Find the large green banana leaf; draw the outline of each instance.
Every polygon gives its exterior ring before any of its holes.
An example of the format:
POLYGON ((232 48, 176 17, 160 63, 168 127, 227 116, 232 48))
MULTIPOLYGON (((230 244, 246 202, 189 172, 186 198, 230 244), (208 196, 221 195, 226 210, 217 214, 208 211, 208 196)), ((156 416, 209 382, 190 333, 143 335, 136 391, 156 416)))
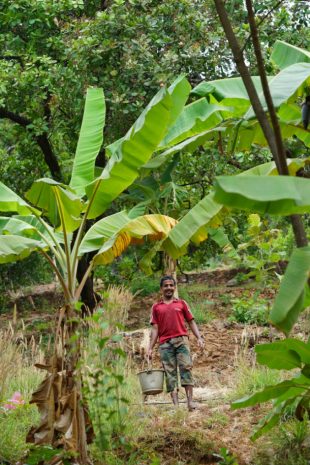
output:
MULTIPOLYGON (((198 244, 207 238, 208 234, 206 228, 211 227, 213 222, 221 211, 223 206, 215 201, 214 197, 214 193, 210 193, 194 206, 179 222, 173 229, 169 235, 169 237, 174 244, 180 248, 185 246, 190 240, 198 244)), ((254 167, 241 173, 235 177, 237 184, 239 177, 246 176, 274 176, 278 173, 274 162, 269 162, 254 167)), ((294 176, 296 173, 307 161, 306 159, 301 160, 297 159, 288 159, 287 162, 290 175, 294 176)))
POLYGON ((188 138, 212 128, 220 124, 223 119, 220 113, 221 110, 228 110, 224 107, 216 104, 211 104, 204 98, 190 104, 185 107, 173 126, 169 130, 167 134, 159 146, 163 148, 174 145, 188 138))
POLYGON ((67 232, 71 232, 78 228, 81 221, 80 217, 83 207, 80 197, 77 196, 64 185, 48 178, 43 178, 34 182, 30 189, 26 194, 27 199, 42 210, 43 215, 47 217, 55 228, 64 228, 67 232))
POLYGON ((20 197, 14 192, 6 186, 0 181, 0 212, 16 212, 22 215, 32 214, 34 209, 29 205, 20 197))
POLYGON ((98 221, 88 230, 83 239, 80 245, 79 250, 79 257, 86 253, 94 251, 100 249, 106 241, 116 234, 128 223, 133 220, 129 216, 126 211, 122 211, 115 214, 102 219, 98 221))
POLYGON ((74 160, 70 185, 78 195, 84 195, 85 191, 85 186, 91 183, 94 179, 94 173, 95 161, 101 147, 103 140, 103 131, 105 120, 105 115, 106 111, 103 90, 99 88, 89 88, 87 91, 83 119, 74 160))
POLYGON ((0 217, 0 234, 8 234, 19 235, 23 236, 30 237, 36 240, 41 240, 42 236, 45 236, 46 241, 50 242, 52 236, 59 245, 64 242, 62 233, 56 233, 51 226, 44 222, 44 223, 35 216, 33 215, 24 216, 22 215, 15 215, 12 217, 0 217))
MULTIPOLYGON (((233 78, 221 79, 208 82, 202 82, 193 89, 191 93, 202 97, 206 97, 210 94, 214 95, 218 101, 228 98, 240 99, 249 101, 249 98, 241 77, 235 77, 233 78)), ((262 88, 260 78, 257 76, 253 76, 252 80, 257 92, 261 92, 262 88)))
MULTIPOLYGON (((296 248, 291 257, 284 276, 281 282, 280 288, 275 300, 271 311, 270 318, 273 324, 285 333, 288 334, 297 320, 300 313, 304 308, 304 290, 307 285, 310 268, 310 247, 296 248)), ((308 363, 310 364, 310 359, 308 363)))
POLYGON ((132 220, 114 236, 109 240, 105 242, 93 260, 96 265, 101 264, 106 264, 112 262, 114 258, 122 254, 123 251, 131 244, 141 243, 146 235, 151 240, 161 240, 166 238, 171 230, 177 222, 176 220, 164 215, 155 214, 153 215, 145 215, 132 220))
POLYGON ((8 234, 21 235, 25 236, 30 237, 36 234, 37 231, 35 227, 21 220, 14 217, 0 217, 0 235, 8 234))
MULTIPOLYGON (((293 102, 297 97, 301 96, 305 93, 305 89, 310 86, 310 63, 296 63, 284 69, 270 80, 269 81, 269 88, 275 108, 279 108, 282 103, 289 102, 293 102)), ((245 119, 250 119, 255 117, 254 111, 251 107, 244 116, 245 119)), ((267 108, 263 94, 263 92, 259 92, 259 96, 262 104, 265 109, 267 108)))
POLYGON ((47 246, 41 242, 31 239, 32 238, 23 237, 19 235, 2 235, 0 242, 0 264, 8 263, 17 261, 21 260, 29 256, 33 251, 40 250, 47 246))
POLYGON ((273 51, 271 55, 271 60, 273 60, 276 65, 281 69, 283 69, 295 63, 305 62, 310 63, 310 52, 306 50, 289 44, 283 41, 277 40, 274 46, 273 51))
POLYGON ((176 153, 181 152, 183 149, 189 152, 193 152, 196 148, 204 144, 208 140, 215 137, 213 136, 219 132, 223 132, 227 129, 225 127, 221 127, 217 127, 203 132, 199 134, 189 138, 178 144, 171 147, 158 155, 154 156, 150 161, 143 166, 143 168, 148 169, 154 169, 159 167, 168 160, 167 159, 176 153))
POLYGON ((269 176, 222 176, 216 178, 215 187, 215 201, 227 206, 259 213, 266 213, 278 215, 288 215, 306 213, 310 212, 310 183, 308 179, 289 176, 267 177, 269 176))
POLYGON ((301 368, 302 364, 310 365, 310 344, 297 339, 289 338, 284 339, 284 340, 271 343, 262 344, 258 344, 255 346, 255 350, 259 364, 264 365, 272 369, 283 370, 281 369, 290 370, 296 368, 301 368))
MULTIPOLYGON (((85 189, 89 199, 93 198, 88 214, 88 218, 94 218, 103 213, 113 200, 131 184, 139 174, 139 170, 149 159, 164 137, 170 124, 171 118, 176 118, 175 108, 171 114, 173 101, 180 95, 180 99, 184 99, 184 88, 178 79, 178 85, 171 87, 167 90, 163 89, 155 96, 133 126, 128 132, 125 137, 113 144, 113 149, 111 158, 99 178, 85 189)), ((181 105, 177 111, 181 111, 182 107, 181 105)))
POLYGON ((185 105, 191 90, 191 86, 184 75, 178 77, 168 89, 168 93, 170 94, 172 101, 170 116, 169 127, 173 125, 181 113, 185 105))

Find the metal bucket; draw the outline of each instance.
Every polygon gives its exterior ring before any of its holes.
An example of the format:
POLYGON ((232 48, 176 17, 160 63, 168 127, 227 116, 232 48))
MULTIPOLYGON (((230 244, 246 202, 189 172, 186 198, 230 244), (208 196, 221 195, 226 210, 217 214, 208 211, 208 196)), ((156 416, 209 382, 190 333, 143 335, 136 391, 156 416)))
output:
POLYGON ((164 369, 152 369, 150 370, 145 370, 137 373, 140 383, 143 395, 151 395, 158 394, 163 392, 164 374, 164 369))

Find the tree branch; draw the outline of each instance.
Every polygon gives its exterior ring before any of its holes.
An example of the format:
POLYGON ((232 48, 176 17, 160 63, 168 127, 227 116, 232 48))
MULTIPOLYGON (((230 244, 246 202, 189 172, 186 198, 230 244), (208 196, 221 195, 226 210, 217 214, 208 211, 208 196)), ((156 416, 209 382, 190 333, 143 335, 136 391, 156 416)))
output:
POLYGON ((43 154, 45 162, 49 168, 52 176, 56 180, 61 180, 62 178, 61 170, 57 159, 54 153, 48 138, 48 134, 45 132, 37 136, 32 133, 28 126, 33 123, 27 118, 18 114, 12 112, 4 108, 0 108, 0 118, 8 119, 13 122, 23 127, 28 131, 39 146, 43 154))

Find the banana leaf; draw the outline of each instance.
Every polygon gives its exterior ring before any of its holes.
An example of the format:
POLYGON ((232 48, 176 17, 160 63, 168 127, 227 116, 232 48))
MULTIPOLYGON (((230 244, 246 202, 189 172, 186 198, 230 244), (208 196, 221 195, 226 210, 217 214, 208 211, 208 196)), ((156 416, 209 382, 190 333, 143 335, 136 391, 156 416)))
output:
POLYGON ((274 177, 264 176, 244 176, 222 176, 216 178, 214 200, 220 204, 227 206, 259 213, 267 213, 277 215, 289 215, 310 212, 310 183, 308 179, 299 178, 290 176, 278 176, 274 177))
MULTIPOLYGON (((193 207, 178 223, 173 229, 169 235, 169 237, 176 247, 181 248, 185 246, 190 240, 197 244, 208 238, 208 236, 206 228, 210 227, 212 223, 222 210, 223 205, 215 201, 213 192, 211 192, 193 207)), ((259 176, 273 176, 277 175, 277 170, 274 162, 267 162, 245 171, 236 176, 237 184, 239 177, 252 175, 259 176)), ((307 162, 307 159, 300 160, 298 159, 287 159, 290 174, 295 175, 298 170, 307 162)))
POLYGON ((79 227, 81 220, 80 216, 83 208, 83 205, 80 198, 77 196, 64 185, 48 178, 43 178, 34 182, 30 189, 26 194, 26 198, 32 203, 42 210, 43 215, 47 217, 55 228, 65 228, 66 232, 71 232, 79 227))
POLYGON ((13 235, 2 235, 0 242, 0 264, 8 263, 17 261, 26 258, 34 251, 40 250, 47 246, 41 242, 33 239, 11 234, 13 235))
POLYGON ((0 181, 0 211, 5 212, 16 212, 22 215, 32 214, 34 211, 38 212, 29 205, 20 197, 14 192, 6 186, 0 181))
POLYGON ((221 123, 223 119, 220 113, 221 110, 225 110, 225 107, 215 104, 211 104, 204 98, 201 99, 186 106, 181 113, 175 123, 170 129, 160 145, 161 148, 163 148, 178 144, 184 140, 213 128, 221 123))
POLYGON ((81 242, 79 249, 78 255, 81 256, 88 252, 92 252, 101 248, 105 242, 116 234, 127 224, 133 219, 129 217, 126 211, 122 211, 112 215, 111 215, 96 222, 87 232, 81 242))
POLYGON ((146 236, 152 241, 156 241, 165 239, 172 228, 173 228, 177 221, 174 219, 163 215, 156 214, 152 215, 145 215, 132 220, 114 236, 109 240, 105 242, 93 260, 96 265, 101 264, 106 264, 112 262, 117 256, 121 255, 126 248, 131 244, 137 244, 142 242, 146 236))
POLYGON ((271 311, 270 318, 274 325, 287 334, 289 333, 296 321, 300 313, 304 308, 304 290, 307 285, 310 268, 310 247, 303 247, 294 250, 283 278, 277 295, 271 311))
POLYGON ((296 63, 305 62, 310 63, 310 52, 306 50, 287 43, 283 41, 277 40, 273 48, 273 51, 270 58, 281 70, 291 65, 296 63))
MULTIPOLYGON (((193 89, 191 93, 197 95, 201 97, 205 97, 212 93, 218 101, 228 98, 240 99, 249 101, 249 98, 241 77, 236 77, 232 78, 221 79, 207 82, 202 82, 193 89)), ((261 92, 262 88, 260 78, 259 76, 252 76, 252 80, 257 92, 261 92)))
MULTIPOLYGON (((310 86, 310 63, 297 63, 283 69, 283 70, 271 79, 269 81, 269 88, 275 108, 279 108, 281 104, 286 102, 290 103, 296 100, 296 98, 302 96, 304 93, 306 88, 310 86)), ((245 119, 250 119, 255 117, 254 111, 251 107, 244 116, 245 119)), ((263 92, 259 92, 259 97, 264 108, 267 109, 264 97, 263 92)))
MULTIPOLYGON (((133 126, 128 132, 125 137, 113 145, 113 153, 102 173, 94 182, 86 187, 86 192, 89 199, 93 199, 88 212, 88 218, 95 218, 104 212, 113 200, 131 184, 139 174, 139 170, 149 159, 165 135, 170 123, 172 102, 175 95, 172 97, 166 89, 162 89, 152 100, 133 126)), ((172 94, 179 91, 183 94, 183 89, 176 86, 172 94)))
POLYGON ((291 338, 280 341, 276 341, 272 343, 261 344, 255 345, 255 351, 257 355, 257 360, 259 364, 267 366, 270 368, 282 370, 283 369, 288 370, 296 368, 301 368, 302 364, 310 364, 310 344, 300 340, 291 338))
POLYGON ((73 165, 70 186, 74 189, 77 194, 81 196, 85 194, 85 186, 91 183, 94 179, 94 175, 95 161, 103 141, 103 131, 105 120, 105 116, 106 110, 103 90, 99 88, 89 88, 87 91, 83 118, 80 133, 73 165))

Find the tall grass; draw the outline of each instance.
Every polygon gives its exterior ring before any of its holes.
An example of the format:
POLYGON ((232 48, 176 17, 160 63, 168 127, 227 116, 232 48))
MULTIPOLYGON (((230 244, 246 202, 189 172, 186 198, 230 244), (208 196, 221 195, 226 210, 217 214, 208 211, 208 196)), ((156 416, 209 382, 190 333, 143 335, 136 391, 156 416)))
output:
POLYGON ((29 446, 26 443, 26 435, 32 425, 36 424, 39 419, 39 415, 36 407, 29 404, 31 394, 38 386, 42 379, 42 373, 34 367, 34 363, 43 363, 43 355, 40 344, 32 338, 28 339, 24 336, 24 327, 22 322, 20 330, 16 330, 13 325, 10 324, 7 330, 0 331, 0 443, 0 463, 5 460, 11 463, 16 462, 27 451, 29 446), (5 405, 15 392, 20 392, 25 403, 12 410, 5 409, 5 405))

